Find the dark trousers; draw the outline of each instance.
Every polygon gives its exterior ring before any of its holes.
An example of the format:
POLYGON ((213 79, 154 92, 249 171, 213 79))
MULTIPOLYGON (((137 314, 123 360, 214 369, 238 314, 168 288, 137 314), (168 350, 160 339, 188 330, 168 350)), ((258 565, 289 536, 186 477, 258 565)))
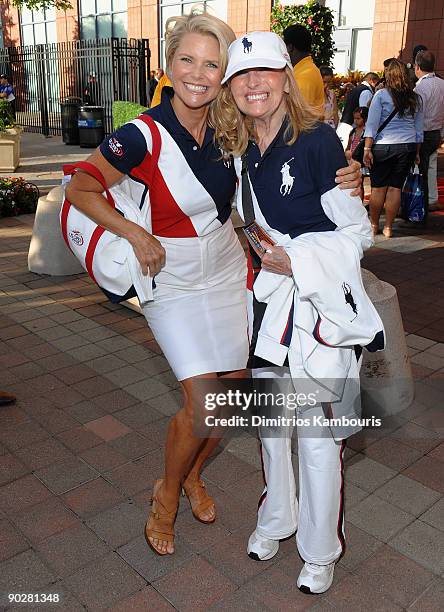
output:
POLYGON ((428 178, 428 170, 430 157, 438 148, 440 146, 441 138, 440 130, 424 131, 424 140, 421 146, 419 154, 420 156, 420 173, 422 174, 422 178, 424 197, 424 204, 425 216, 427 216, 429 204, 428 199, 429 195, 428 178))

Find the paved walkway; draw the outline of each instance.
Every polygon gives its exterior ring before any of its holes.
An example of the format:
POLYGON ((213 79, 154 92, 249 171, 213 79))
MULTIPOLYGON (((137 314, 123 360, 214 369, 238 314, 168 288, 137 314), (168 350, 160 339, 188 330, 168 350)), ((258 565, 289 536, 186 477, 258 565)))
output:
MULTIPOLYGON (((441 610, 444 592, 444 454, 442 405, 444 369, 443 250, 444 215, 434 214, 426 231, 398 227, 391 241, 380 239, 366 257, 363 265, 397 287, 416 379, 416 398, 412 405, 397 417, 390 435, 363 434, 350 440, 346 457, 346 524, 348 550, 336 569, 333 588, 323 596, 306 596, 294 585, 301 566, 293 537, 282 544, 279 554, 270 562, 258 563, 245 556, 246 539, 255 525, 255 507, 263 486, 256 439, 248 435, 230 441, 205 470, 205 479, 217 503, 218 521, 206 527, 193 519, 187 501, 182 499, 177 522, 177 552, 173 557, 159 558, 146 545, 143 532, 153 480, 161 474, 163 444, 168 418, 179 406, 178 385, 142 317, 123 307, 110 305, 85 275, 66 277, 42 277, 27 271, 27 251, 32 230, 29 217, 0 220, 0 388, 16 393, 18 404, 0 409, 0 593, 58 593, 61 603, 21 604, 27 610, 98 610, 129 611, 198 610, 255 611, 318 610, 431 612, 441 610)), ((2 594, 0 609, 17 608, 2 594)))
POLYGON ((63 174, 62 169, 62 164, 86 159, 93 150, 73 145, 65 145, 60 136, 53 136, 45 137, 40 134, 23 132, 21 139, 21 153, 20 164, 15 173, 0 173, 0 176, 20 176, 33 183, 39 187, 41 194, 45 194, 55 186, 60 185, 63 174))
MULTIPOLYGON (((27 271, 26 260, 31 227, 15 218, 1 221, 0 284, 1 387, 18 394, 18 405, 0 409, 0 473, 2 488, 0 498, 0 592, 59 593, 63 610, 123 610, 284 610, 312 609, 375 610, 439 610, 442 603, 444 562, 444 462, 443 426, 441 409, 444 368, 444 318, 442 308, 442 253, 432 234, 429 247, 409 254, 375 247, 365 260, 368 268, 397 284, 409 334, 407 338, 418 382, 416 401, 399 419, 391 438, 374 439, 361 436, 350 441, 346 465, 348 552, 337 568, 334 587, 320 599, 301 594, 294 585, 301 564, 292 539, 284 543, 276 559, 262 564, 249 560, 245 554, 245 541, 254 524, 256 503, 262 487, 256 440, 250 437, 235 440, 209 466, 204 474, 217 501, 219 518, 215 526, 197 524, 183 500, 177 523, 177 553, 171 558, 158 558, 147 548, 142 534, 153 480, 161 473, 162 447, 168 417, 178 408, 177 384, 142 318, 134 312, 108 304, 85 276, 62 278, 40 277, 27 271)), ((27 609, 52 610, 45 604, 27 609)))

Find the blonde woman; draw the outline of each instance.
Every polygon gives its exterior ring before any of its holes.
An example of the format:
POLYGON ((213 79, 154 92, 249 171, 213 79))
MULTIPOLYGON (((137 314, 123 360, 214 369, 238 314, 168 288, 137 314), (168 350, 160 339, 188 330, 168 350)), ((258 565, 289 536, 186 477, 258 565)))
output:
MULTIPOLYGON (((372 244, 371 228, 364 208, 359 198, 337 188, 335 181, 336 170, 345 164, 344 152, 336 133, 327 125, 318 121, 316 113, 305 103, 295 82, 286 48, 280 38, 269 32, 252 32, 236 40, 229 48, 229 61, 222 92, 215 104, 216 133, 224 149, 237 157, 237 169, 240 180, 250 180, 255 220, 276 244, 263 242, 264 252, 261 258, 251 252, 256 289, 260 277, 262 291, 266 290, 272 314, 268 314, 266 303, 254 300, 254 330, 249 364, 257 378, 286 378, 290 364, 292 377, 304 377, 301 335, 293 327, 302 325, 295 299, 287 299, 289 278, 294 292, 303 272, 315 273, 315 259, 290 259, 292 244, 305 235, 314 241, 323 232, 344 232, 354 243, 348 246, 361 252, 372 244), (247 171, 241 179, 240 159, 242 155, 247 171), (246 43, 249 47, 248 58, 242 51, 246 43), (269 328, 263 330, 267 318, 269 328)), ((332 585, 335 564, 344 550, 342 457, 344 448, 343 438, 351 433, 335 437, 328 428, 298 432, 299 476, 299 509, 291 458, 291 427, 273 436, 260 430, 265 481, 265 489, 260 498, 257 525, 248 542, 248 555, 257 561, 271 559, 279 550, 279 540, 296 533, 298 550, 305 563, 296 583, 304 593, 323 593, 332 585)), ((358 375, 358 358, 351 346, 347 355, 350 365, 349 374, 354 380, 358 375)), ((329 298, 337 309, 348 309, 340 284, 339 290, 329 298)), ((319 404, 304 414, 324 417, 323 406, 319 404)), ((328 266, 333 255, 328 251, 319 254, 319 259, 328 266)), ((247 208, 240 193, 237 207, 244 218, 247 208)), ((320 343, 311 327, 307 333, 320 343)), ((341 270, 341 256, 336 267, 341 270)))
MULTIPOLYGON (((147 184, 151 162, 152 138, 144 123, 137 119, 125 125, 105 140, 89 160, 101 170, 109 187, 127 175, 144 199, 149 185, 153 233, 149 234, 110 209, 97 182, 83 173, 78 173, 69 184, 67 198, 97 222, 130 242, 143 271, 155 277, 154 300, 144 308, 145 318, 183 388, 184 404, 171 420, 167 434, 164 477, 155 483, 152 508, 145 531, 148 544, 160 555, 174 553, 174 526, 181 486, 189 498, 194 516, 203 523, 212 523, 216 517, 214 502, 207 492, 200 475, 204 463, 218 443, 217 438, 200 439, 193 434, 193 423, 203 417, 202 385, 222 375, 238 376, 247 363, 248 351, 245 287, 246 271, 245 258, 230 221, 231 203, 237 185, 233 161, 223 156, 214 139, 212 106, 221 89, 221 80, 227 64, 227 48, 236 35, 225 23, 207 13, 169 18, 166 25, 166 73, 174 88, 164 87, 160 105, 146 112, 154 121, 161 148, 158 166, 152 185, 147 184)), ((359 164, 352 164, 338 172, 338 182, 354 188, 359 185, 359 164)))

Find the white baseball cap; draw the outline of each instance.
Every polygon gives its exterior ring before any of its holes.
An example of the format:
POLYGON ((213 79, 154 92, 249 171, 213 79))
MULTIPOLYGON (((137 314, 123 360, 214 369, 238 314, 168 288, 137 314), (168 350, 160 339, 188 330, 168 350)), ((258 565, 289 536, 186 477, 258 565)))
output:
POLYGON ((292 70, 292 65, 290 59, 285 43, 279 36, 272 32, 264 32, 256 31, 244 35, 235 40, 230 46, 228 51, 229 59, 227 68, 222 84, 228 81, 232 76, 241 71, 253 68, 264 68, 279 69, 287 66, 292 70))

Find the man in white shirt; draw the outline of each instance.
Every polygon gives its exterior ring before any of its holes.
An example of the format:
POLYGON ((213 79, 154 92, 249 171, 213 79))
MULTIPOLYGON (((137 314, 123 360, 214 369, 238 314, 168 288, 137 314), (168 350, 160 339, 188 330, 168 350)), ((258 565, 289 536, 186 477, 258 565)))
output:
MULTIPOLYGON (((424 139, 419 153, 420 157, 420 169, 423 179, 424 201, 425 214, 427 215, 429 208, 428 170, 430 157, 439 147, 444 137, 444 80, 436 76, 434 72, 435 61, 435 57, 433 53, 427 50, 422 50, 415 56, 415 74, 418 79, 415 90, 422 97, 424 118, 424 139)), ((431 207, 434 209, 439 209, 439 205, 431 207)))

